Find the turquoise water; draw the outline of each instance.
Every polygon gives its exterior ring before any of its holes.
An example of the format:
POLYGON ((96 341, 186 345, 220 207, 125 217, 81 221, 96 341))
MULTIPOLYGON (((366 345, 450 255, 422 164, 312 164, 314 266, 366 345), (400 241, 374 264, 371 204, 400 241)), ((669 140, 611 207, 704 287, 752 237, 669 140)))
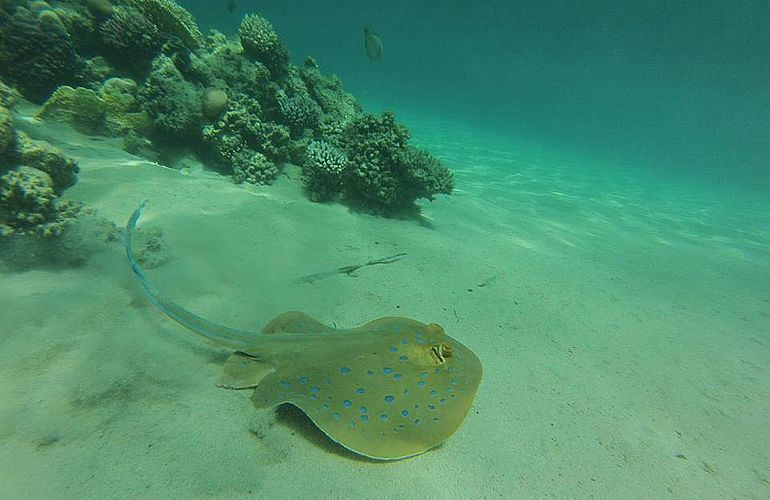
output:
MULTIPOLYGON (((119 243, 110 242, 79 267, 0 270, 0 498, 767 498, 770 494, 770 368, 770 176, 767 172, 770 65, 765 64, 770 8, 760 3, 592 2, 589 8, 569 2, 527 3, 357 4, 303 2, 258 4, 259 12, 272 21, 298 64, 305 53, 315 56, 323 71, 336 72, 367 110, 394 109, 417 145, 438 156, 455 174, 455 193, 420 203, 420 220, 388 219, 351 211, 343 205, 310 203, 292 169, 272 186, 239 185, 192 157, 169 168, 122 151, 119 139, 79 134, 62 125, 35 121, 31 105, 17 108, 18 127, 57 146, 81 165, 78 182, 65 197, 85 202, 120 227, 143 199, 149 199, 137 236, 158 231, 169 259, 145 270, 152 283, 173 300, 212 321, 254 331, 285 310, 302 310, 329 326, 352 327, 381 316, 405 316, 439 324, 480 357, 485 375, 466 420, 444 445, 411 459, 384 463, 362 460, 332 443, 297 410, 255 409, 247 391, 226 391, 213 385, 229 352, 201 341, 153 309, 131 272, 119 243), (303 284, 297 278, 403 252, 405 259, 303 284), (365 59, 361 26, 370 25, 383 39, 384 57, 380 64, 365 59)), ((241 0, 231 15, 222 4, 183 3, 203 27, 233 32, 250 4, 241 0)))

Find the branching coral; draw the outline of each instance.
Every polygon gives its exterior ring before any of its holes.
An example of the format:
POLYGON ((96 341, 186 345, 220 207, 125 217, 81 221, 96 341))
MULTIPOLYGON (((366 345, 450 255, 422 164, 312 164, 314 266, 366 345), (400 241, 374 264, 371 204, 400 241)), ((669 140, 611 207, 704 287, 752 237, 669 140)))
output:
POLYGON ((344 182, 345 195, 364 209, 387 215, 413 208, 415 200, 419 198, 432 199, 433 195, 440 193, 449 193, 452 188, 452 174, 429 154, 408 146, 409 134, 404 126, 396 122, 394 114, 385 112, 380 119, 372 115, 366 115, 354 121, 348 126, 342 139, 343 148, 350 158, 350 166, 344 182))
POLYGON ((272 184, 279 174, 278 168, 262 154, 249 149, 243 149, 234 155, 233 160, 233 178, 236 183, 246 182, 252 184, 272 184))
POLYGON ((309 197, 314 201, 330 201, 342 192, 343 173, 348 165, 348 159, 345 154, 325 141, 312 141, 307 148, 304 161, 302 165, 302 179, 309 197))
POLYGON ((260 117, 262 113, 261 106, 257 100, 237 93, 228 104, 228 109, 216 123, 208 125, 203 128, 203 138, 210 146, 220 162, 232 166, 235 154, 245 149, 250 149, 265 155, 272 163, 279 163, 285 161, 289 155, 290 138, 288 129, 282 125, 271 122, 263 121, 260 117))
POLYGON ((290 97, 282 90, 278 90, 276 97, 280 112, 285 122, 299 135, 306 128, 317 128, 321 117, 321 108, 308 94, 297 94, 290 97))
POLYGON ((244 50, 247 55, 264 64, 271 72, 274 78, 279 78, 284 75, 288 67, 289 57, 288 52, 280 40, 271 23, 257 14, 249 14, 244 17, 239 29, 240 40, 244 50))

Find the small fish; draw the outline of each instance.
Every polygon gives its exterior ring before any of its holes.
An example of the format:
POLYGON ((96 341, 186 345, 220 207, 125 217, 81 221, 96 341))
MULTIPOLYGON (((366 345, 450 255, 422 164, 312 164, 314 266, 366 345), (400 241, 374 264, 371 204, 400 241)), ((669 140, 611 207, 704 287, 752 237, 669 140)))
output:
POLYGON ((229 0, 226 5, 226 9, 228 13, 232 14, 236 9, 237 8, 237 4, 235 0, 229 0))
POLYGON ((368 28, 364 28, 364 45, 368 58, 373 61, 379 61, 382 59, 383 51, 383 45, 378 35, 368 28))
POLYGON ((399 317, 379 318, 357 328, 339 329, 328 327, 300 312, 285 312, 271 321, 259 332, 236 329, 210 322, 160 295, 148 281, 132 253, 132 236, 146 201, 130 217, 126 227, 124 243, 129 263, 151 303, 167 316, 211 342, 234 351, 225 364, 217 385, 230 389, 253 389, 252 401, 257 408, 267 408, 288 402, 299 408, 331 439, 354 453, 378 460, 396 460, 420 454, 441 444, 457 430, 469 411, 482 377, 482 366, 477 356, 463 344, 446 334, 441 326, 399 317))

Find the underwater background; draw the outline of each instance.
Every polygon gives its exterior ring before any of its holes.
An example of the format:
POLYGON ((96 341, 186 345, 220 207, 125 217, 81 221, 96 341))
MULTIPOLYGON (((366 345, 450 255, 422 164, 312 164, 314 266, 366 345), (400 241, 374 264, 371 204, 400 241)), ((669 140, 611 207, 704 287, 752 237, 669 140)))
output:
MULTIPOLYGON (((327 2, 122 0, 0 1, 0 493, 2 498, 611 498, 767 498, 770 494, 770 168, 770 4, 757 1, 629 1, 327 2), (404 460, 382 461, 371 441, 355 447, 348 431, 329 430, 303 403, 256 408, 250 391, 216 387, 233 350, 199 338, 157 311, 126 261, 123 240, 127 219, 147 199, 134 241, 137 261, 160 294, 212 322, 255 332, 287 311, 299 311, 340 330, 394 315, 441 325, 451 339, 475 353, 484 371, 465 416, 437 404, 439 418, 462 422, 447 438, 416 445, 404 460)), ((296 369, 344 372, 350 364, 309 343, 296 369)), ((338 402, 365 414, 363 393, 338 402)), ((399 408, 382 420, 405 416, 399 408)))

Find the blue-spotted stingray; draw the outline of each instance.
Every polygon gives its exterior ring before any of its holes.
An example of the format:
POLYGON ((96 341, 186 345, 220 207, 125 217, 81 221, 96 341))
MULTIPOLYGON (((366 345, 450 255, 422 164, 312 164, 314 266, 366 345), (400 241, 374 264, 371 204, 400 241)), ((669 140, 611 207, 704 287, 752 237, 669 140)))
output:
POLYGON ((328 327, 300 312, 283 313, 271 321, 259 333, 223 326, 204 319, 159 294, 147 279, 132 253, 132 236, 146 201, 132 215, 127 224, 124 243, 129 263, 149 299, 161 312, 209 341, 234 351, 225 364, 217 385, 233 389, 254 388, 252 399, 257 408, 269 408, 286 402, 297 406, 331 439, 354 453, 378 460, 396 460, 420 454, 441 444, 457 430, 470 408, 482 376, 481 362, 472 351, 445 333, 441 326, 400 317, 383 317, 353 329, 339 329, 328 327))

